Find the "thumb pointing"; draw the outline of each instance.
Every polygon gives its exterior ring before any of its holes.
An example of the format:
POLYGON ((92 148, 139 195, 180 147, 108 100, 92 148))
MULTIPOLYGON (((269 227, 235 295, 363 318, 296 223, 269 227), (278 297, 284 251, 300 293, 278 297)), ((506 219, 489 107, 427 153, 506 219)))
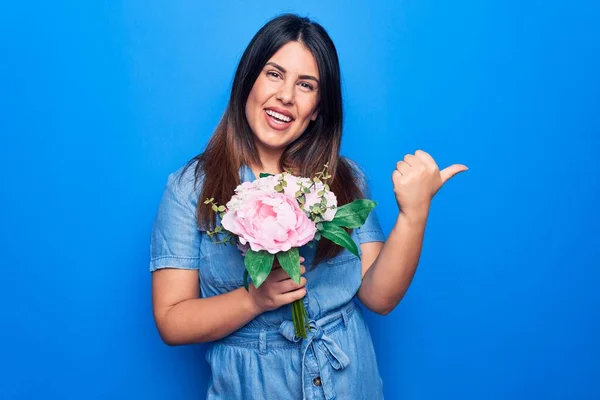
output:
POLYGON ((463 172, 468 170, 468 167, 464 165, 460 164, 454 164, 440 171, 441 178, 442 180, 442 184, 443 184, 458 173, 463 172))

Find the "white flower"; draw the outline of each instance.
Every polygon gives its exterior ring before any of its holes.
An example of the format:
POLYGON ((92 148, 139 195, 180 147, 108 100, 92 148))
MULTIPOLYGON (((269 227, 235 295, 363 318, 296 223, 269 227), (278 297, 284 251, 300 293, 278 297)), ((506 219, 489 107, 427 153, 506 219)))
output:
POLYGON ((321 204, 323 198, 327 201, 326 210, 321 214, 321 218, 325 221, 331 221, 334 217, 337 210, 337 199, 334 193, 329 190, 325 190, 325 186, 322 182, 314 183, 310 178, 300 177, 285 172, 280 174, 272 175, 257 179, 252 182, 244 182, 236 187, 235 191, 236 193, 226 205, 227 209, 234 212, 240 210, 248 200, 250 195, 257 192, 270 193, 276 193, 275 187, 283 180, 287 183, 283 186, 283 194, 290 199, 297 201, 296 193, 301 189, 305 196, 305 202, 299 206, 304 212, 312 218, 315 216, 311 211, 312 206, 321 204), (304 188, 309 188, 309 193, 304 192, 304 188))
POLYGON ((310 193, 306 193, 306 201, 304 205, 305 211, 310 211, 312 206, 316 204, 320 204, 323 198, 325 198, 327 208, 322 215, 323 221, 331 221, 334 217, 337 210, 337 199, 334 193, 330 190, 326 190, 324 185, 321 181, 313 185, 310 189, 310 193), (320 197, 319 192, 325 192, 320 197), (332 205, 335 208, 331 209, 332 205))

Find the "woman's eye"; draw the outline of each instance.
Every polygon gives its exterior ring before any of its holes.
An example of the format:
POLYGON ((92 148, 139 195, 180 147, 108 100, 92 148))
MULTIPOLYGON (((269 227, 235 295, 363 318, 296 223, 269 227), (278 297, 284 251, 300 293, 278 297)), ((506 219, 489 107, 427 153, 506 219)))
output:
POLYGON ((302 82, 300 83, 301 87, 302 87, 309 90, 313 90, 315 88, 310 84, 305 82, 302 82))
POLYGON ((279 73, 272 71, 268 71, 267 74, 267 76, 275 78, 280 78, 280 77, 279 73))

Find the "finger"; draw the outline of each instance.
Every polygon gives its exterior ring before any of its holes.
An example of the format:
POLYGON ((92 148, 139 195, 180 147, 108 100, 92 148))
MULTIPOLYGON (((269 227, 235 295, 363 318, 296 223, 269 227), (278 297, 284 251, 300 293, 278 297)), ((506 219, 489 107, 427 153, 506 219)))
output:
POLYGON ((399 161, 396 165, 396 169, 402 176, 406 175, 409 171, 410 167, 411 168, 409 164, 404 161, 399 161))
MULTIPOLYGON (((271 279, 272 281, 277 282, 283 281, 287 279, 290 279, 290 277, 286 271, 281 268, 280 269, 274 270, 270 273, 267 279, 271 279)), ((306 270, 305 266, 301 265, 300 266, 300 274, 302 274, 306 272, 306 270)))
POLYGON ((281 300, 282 304, 289 304, 297 300, 299 300, 306 296, 306 289, 307 288, 303 287, 296 290, 285 293, 277 297, 281 300))
POLYGON ((405 165, 405 162, 403 161, 398 161, 396 165, 396 170, 401 173, 402 176, 401 168, 404 163, 405 165))
POLYGON ((440 171, 441 178, 442 180, 442 184, 443 184, 458 173, 463 172, 468 170, 468 167, 464 165, 460 164, 455 164, 453 165, 448 167, 440 171))
POLYGON ((279 282, 290 278, 287 272, 281 268, 280 268, 276 270, 272 270, 267 279, 271 279, 274 282, 279 282))
POLYGON ((292 279, 288 279, 277 283, 277 289, 279 293, 286 293, 295 290, 305 286, 307 281, 305 277, 301 277, 300 282, 300 284, 298 284, 294 281, 292 279))
POLYGON ((417 166, 420 162, 420 160, 415 156, 411 154, 406 154, 403 160, 410 166, 413 167, 417 166))
POLYGON ((434 167, 434 169, 438 169, 437 163, 435 161, 431 155, 430 156, 427 152, 420 150, 415 151, 415 156, 421 160, 424 163, 431 166, 432 167, 434 167))

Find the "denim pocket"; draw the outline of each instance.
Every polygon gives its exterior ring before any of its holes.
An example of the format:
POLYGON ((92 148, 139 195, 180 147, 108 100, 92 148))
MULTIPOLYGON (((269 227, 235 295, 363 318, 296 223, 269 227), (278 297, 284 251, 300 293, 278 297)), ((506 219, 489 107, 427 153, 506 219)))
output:
POLYGON ((243 278, 245 269, 244 260, 239 249, 236 245, 228 244, 221 244, 213 243, 206 233, 201 242, 203 258, 201 268, 202 279, 206 281, 205 283, 215 288, 222 289, 223 293, 237 288, 243 286, 243 278))

